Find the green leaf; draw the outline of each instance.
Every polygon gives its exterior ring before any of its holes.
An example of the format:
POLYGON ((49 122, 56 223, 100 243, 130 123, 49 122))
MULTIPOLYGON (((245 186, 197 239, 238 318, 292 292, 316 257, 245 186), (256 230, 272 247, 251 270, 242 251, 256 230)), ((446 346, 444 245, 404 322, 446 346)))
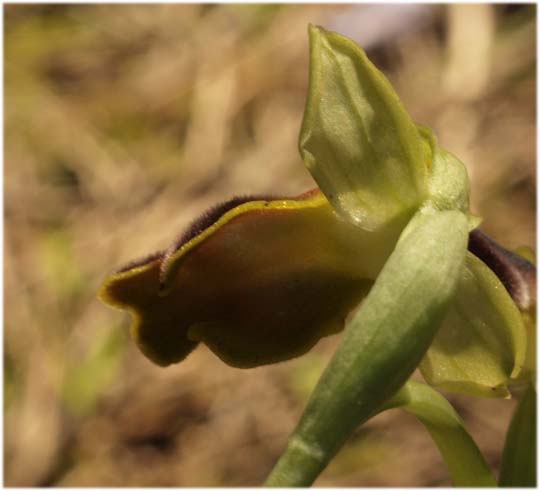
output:
POLYGON ((265 484, 273 486, 309 486, 357 426, 371 417, 378 408, 399 389, 412 373, 428 348, 442 321, 445 311, 453 296, 464 261, 467 242, 467 218, 459 211, 420 212, 410 221, 364 302, 347 327, 342 341, 315 389, 300 422, 289 440, 287 448, 265 484))
POLYGON ((411 216, 426 196, 427 188, 427 174, 431 159, 431 151, 385 76, 371 63, 362 49, 349 39, 318 27, 309 26, 311 52, 309 92, 299 142, 300 151, 307 167, 323 192, 341 216, 366 230, 372 230, 401 216, 411 216))
POLYGON ((450 472, 451 478, 454 486, 465 487, 496 487, 496 481, 490 469, 477 446, 465 427, 463 422, 451 405, 441 394, 424 384, 409 380, 392 399, 385 404, 381 411, 394 408, 400 408, 416 416, 428 431, 439 450, 450 472))
POLYGON ((429 384, 451 391, 487 397, 507 397, 509 393, 507 387, 512 378, 519 376, 525 362, 527 339, 522 317, 515 304, 498 278, 482 261, 472 254, 468 252, 465 266, 461 273, 455 296, 440 330, 420 366, 423 376, 429 384))
POLYGON ((499 483, 500 487, 536 487, 536 418, 537 414, 536 407, 536 392, 532 384, 529 384, 516 408, 507 433, 502 459, 499 483))

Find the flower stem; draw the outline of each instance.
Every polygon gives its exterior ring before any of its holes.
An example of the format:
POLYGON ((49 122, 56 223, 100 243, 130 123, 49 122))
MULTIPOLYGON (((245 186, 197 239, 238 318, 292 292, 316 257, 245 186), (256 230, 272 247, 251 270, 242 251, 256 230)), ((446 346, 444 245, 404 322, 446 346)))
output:
POLYGON ((503 453, 499 483, 500 487, 536 487, 536 392, 532 383, 529 383, 527 389, 520 400, 516 408, 507 433, 505 445, 503 453))
POLYGON ((382 409, 401 408, 414 415, 425 426, 438 448, 449 470, 454 487, 496 487, 497 483, 489 467, 477 446, 465 427, 462 420, 445 397, 435 390, 425 384, 409 380, 405 385, 382 409))
POLYGON ((467 241, 467 219, 463 213, 456 211, 431 211, 417 213, 404 230, 395 248, 362 306, 349 323, 341 343, 314 390, 306 409, 283 454, 266 482, 266 486, 308 486, 313 482, 357 426, 370 418, 405 383, 424 355, 439 327, 449 301, 453 298, 458 277, 464 261, 467 241))

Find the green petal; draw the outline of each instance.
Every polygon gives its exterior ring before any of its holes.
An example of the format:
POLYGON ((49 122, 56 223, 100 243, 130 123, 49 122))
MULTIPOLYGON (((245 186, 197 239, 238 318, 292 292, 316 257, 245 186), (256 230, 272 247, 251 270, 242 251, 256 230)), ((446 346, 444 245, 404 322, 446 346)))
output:
POLYGON ((467 215, 469 223, 469 231, 474 229, 481 223, 481 218, 471 214, 469 208, 470 183, 466 167, 460 160, 449 152, 439 147, 435 136, 429 127, 417 124, 418 130, 429 152, 431 165, 428 173, 427 196, 422 206, 426 208, 433 208, 440 211, 458 209, 467 215))
POLYGON ((231 366, 250 367, 283 360, 302 354, 311 348, 320 338, 341 330, 346 316, 365 294, 390 254, 404 223, 396 222, 380 229, 375 233, 366 232, 338 218, 325 197, 318 192, 305 195, 295 200, 253 201, 242 204, 228 211, 215 222, 170 255, 161 254, 145 263, 113 275, 106 281, 100 296, 105 302, 130 311, 134 316, 132 332, 141 350, 152 360, 161 365, 180 361, 201 341, 231 366))
POLYGON ((349 39, 321 28, 309 26, 311 52, 309 93, 299 143, 301 154, 309 170, 323 192, 341 216, 367 230, 373 230, 399 216, 411 216, 427 194, 426 177, 432 153, 386 78, 369 60, 363 50, 349 39))
POLYGON ((490 268, 475 256, 470 251, 457 288, 457 293, 440 330, 420 366, 424 378, 432 385, 448 390, 487 397, 504 397, 509 395, 507 386, 511 379, 518 377, 524 365, 527 343, 524 325, 519 311, 504 286, 490 268))

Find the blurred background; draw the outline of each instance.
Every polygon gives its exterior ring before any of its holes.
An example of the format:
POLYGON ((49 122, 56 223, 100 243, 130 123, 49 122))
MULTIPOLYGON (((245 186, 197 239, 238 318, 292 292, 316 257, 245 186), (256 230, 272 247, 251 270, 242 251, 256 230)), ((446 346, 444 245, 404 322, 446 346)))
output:
MULTIPOLYGON (((166 246, 181 229, 209 205, 237 194, 272 193, 292 196, 315 186, 298 155, 296 144, 306 94, 308 53, 307 23, 316 23, 355 39, 387 75, 415 120, 434 128, 441 144, 467 164, 472 183, 472 210, 484 217, 483 229, 506 247, 535 246, 536 5, 412 5, 94 5, 4 5, 5 82, 4 403, 4 479, 7 486, 255 486, 261 484, 279 455, 302 410, 311 389, 340 339, 337 335, 323 341, 309 354, 286 363, 249 370, 228 368, 201 345, 184 363, 164 369, 154 366, 136 350, 128 336, 129 317, 102 304, 94 297, 106 274, 129 260, 166 246)), ((411 417, 396 410, 379 415, 358 431, 315 484, 321 486, 449 486, 447 471, 425 430, 411 417)), ((450 396, 491 465, 496 471, 513 401, 450 396)))

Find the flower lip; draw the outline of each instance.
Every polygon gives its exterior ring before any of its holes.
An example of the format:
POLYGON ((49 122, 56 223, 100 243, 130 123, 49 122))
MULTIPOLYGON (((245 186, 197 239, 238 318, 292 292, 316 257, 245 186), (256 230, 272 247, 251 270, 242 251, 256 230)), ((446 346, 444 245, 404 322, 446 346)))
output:
MULTIPOLYGON (((286 360, 305 353, 321 338, 340 331, 346 316, 364 297, 398 237, 401 224, 372 233, 360 230, 338 218, 323 194, 317 188, 293 199, 257 200, 234 205, 238 200, 221 205, 204 215, 202 231, 182 245, 167 259, 165 288, 159 283, 166 250, 131 263, 106 279, 98 295, 105 303, 129 312, 132 316, 131 334, 142 352, 151 360, 161 366, 182 361, 201 341, 230 366, 246 368, 286 360)), ((180 238, 171 249, 179 246, 180 238)), ((179 236, 188 237, 190 231, 179 236)))

